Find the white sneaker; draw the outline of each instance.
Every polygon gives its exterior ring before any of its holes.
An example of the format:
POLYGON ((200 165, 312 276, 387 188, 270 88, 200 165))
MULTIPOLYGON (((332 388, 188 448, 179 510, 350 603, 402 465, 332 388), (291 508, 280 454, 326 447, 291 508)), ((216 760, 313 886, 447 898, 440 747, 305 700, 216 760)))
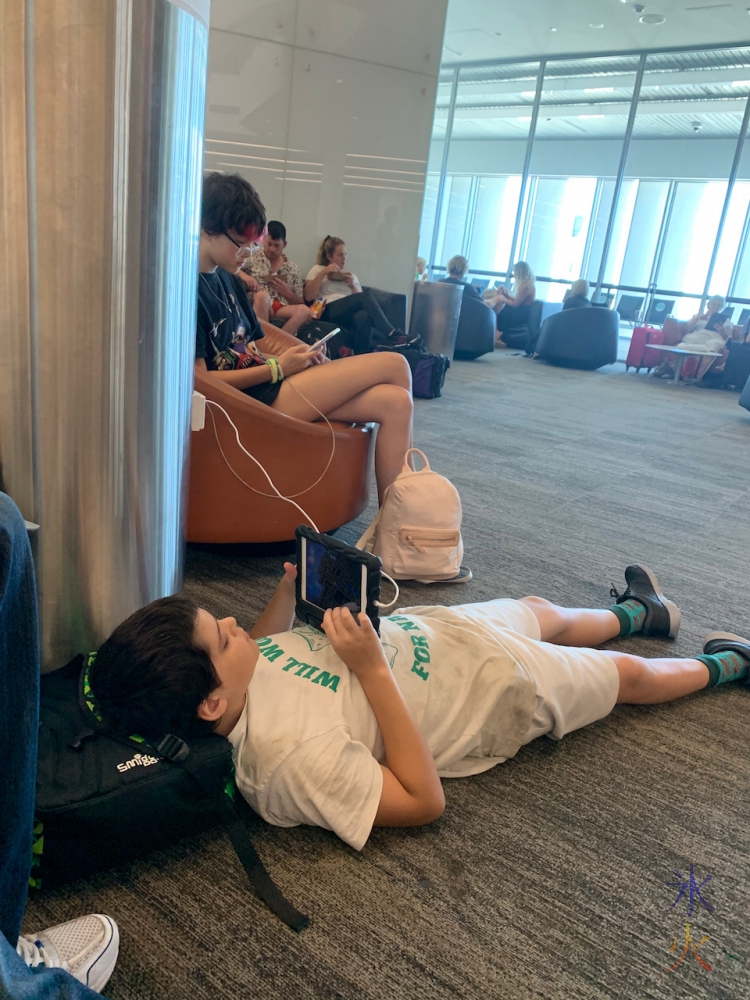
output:
POLYGON ((29 967, 62 968, 95 992, 101 992, 114 970, 119 948, 119 933, 117 925, 109 916, 98 914, 90 914, 33 934, 19 936, 16 951, 29 967))

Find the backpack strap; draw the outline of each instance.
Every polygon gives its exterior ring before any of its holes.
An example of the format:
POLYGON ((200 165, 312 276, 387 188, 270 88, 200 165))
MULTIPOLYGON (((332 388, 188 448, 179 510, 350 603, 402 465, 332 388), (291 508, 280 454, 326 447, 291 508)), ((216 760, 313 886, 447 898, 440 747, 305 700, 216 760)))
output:
POLYGON ((373 547, 381 514, 382 506, 356 543, 355 548, 362 550, 372 552, 373 547))
POLYGON ((205 763, 197 762, 191 754, 189 745, 175 735, 167 734, 158 742, 146 740, 141 737, 123 737, 107 730, 98 714, 88 680, 89 669, 95 657, 92 652, 81 671, 79 682, 79 704, 92 726, 78 736, 74 749, 79 750, 86 739, 102 735, 130 747, 144 745, 184 770, 193 778, 216 807, 222 824, 251 884, 260 897, 285 924, 295 931, 301 931, 310 923, 309 918, 290 904, 271 878, 256 851, 247 830, 238 813, 237 808, 226 792, 225 782, 205 763))
POLYGON ((420 471, 431 471, 430 465, 426 456, 420 449, 414 447, 407 449, 404 459, 403 473, 407 473, 417 471, 414 465, 412 457, 413 454, 419 455, 423 462, 424 468, 420 471))
POLYGON ((258 895, 281 920, 292 929, 299 932, 309 925, 310 919, 289 903, 268 873, 256 851, 245 826, 238 814, 235 806, 226 793, 224 784, 208 766, 197 763, 191 756, 189 746, 176 736, 168 734, 158 743, 151 745, 153 749, 188 772, 217 806, 223 826, 250 881, 258 895))

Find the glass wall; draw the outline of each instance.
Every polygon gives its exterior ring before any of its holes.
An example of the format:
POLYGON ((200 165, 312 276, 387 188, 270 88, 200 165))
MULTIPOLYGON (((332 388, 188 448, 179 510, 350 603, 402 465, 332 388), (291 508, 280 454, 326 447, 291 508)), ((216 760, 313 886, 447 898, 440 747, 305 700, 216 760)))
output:
POLYGON ((419 250, 438 277, 450 257, 459 253, 469 258, 471 281, 506 282, 513 260, 526 259, 536 274, 538 297, 559 302, 573 279, 587 277, 598 300, 621 308, 621 316, 633 321, 692 316, 711 293, 727 296, 735 307, 735 321, 750 302, 750 144, 744 144, 750 93, 750 47, 695 51, 479 65, 442 69, 419 250))

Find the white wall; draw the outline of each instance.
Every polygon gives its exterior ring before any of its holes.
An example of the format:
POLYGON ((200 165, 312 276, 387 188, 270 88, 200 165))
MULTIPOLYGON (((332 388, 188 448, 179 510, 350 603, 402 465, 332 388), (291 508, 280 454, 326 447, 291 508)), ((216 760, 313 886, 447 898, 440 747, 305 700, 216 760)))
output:
POLYGON ((329 233, 346 239, 350 266, 364 283, 407 293, 412 292, 426 162, 428 156, 447 0, 273 0, 212 0, 206 123, 206 169, 236 170, 253 183, 264 201, 269 219, 279 219, 288 227, 289 255, 305 272, 312 264, 319 241, 329 233))
MULTIPOLYGON (((625 176, 643 178, 680 179, 727 179, 736 146, 736 139, 640 139, 631 141, 625 176)), ((534 143, 530 172, 538 175, 561 176, 615 176, 623 144, 616 140, 541 140, 534 143)), ((510 140, 460 140, 452 142, 449 160, 449 172, 454 173, 487 174, 521 173, 526 141, 510 140)), ((750 156, 743 156, 738 177, 742 179, 750 178, 750 156)), ((443 142, 433 142, 432 147, 433 163, 441 163, 443 142)))

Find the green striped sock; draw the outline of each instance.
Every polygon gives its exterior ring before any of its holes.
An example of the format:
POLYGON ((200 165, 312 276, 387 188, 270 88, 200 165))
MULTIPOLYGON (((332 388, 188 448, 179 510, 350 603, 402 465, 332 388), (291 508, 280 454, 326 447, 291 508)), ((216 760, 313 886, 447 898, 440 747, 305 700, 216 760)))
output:
POLYGON ((743 655, 738 652, 729 650, 710 655, 700 655, 695 658, 707 666, 710 675, 708 687, 739 680, 745 679, 750 671, 750 664, 743 655))
POLYGON ((640 632, 645 621, 647 612, 646 607, 639 601, 634 599, 630 599, 622 603, 612 606, 609 610, 615 614, 620 623, 620 636, 628 635, 640 632))

